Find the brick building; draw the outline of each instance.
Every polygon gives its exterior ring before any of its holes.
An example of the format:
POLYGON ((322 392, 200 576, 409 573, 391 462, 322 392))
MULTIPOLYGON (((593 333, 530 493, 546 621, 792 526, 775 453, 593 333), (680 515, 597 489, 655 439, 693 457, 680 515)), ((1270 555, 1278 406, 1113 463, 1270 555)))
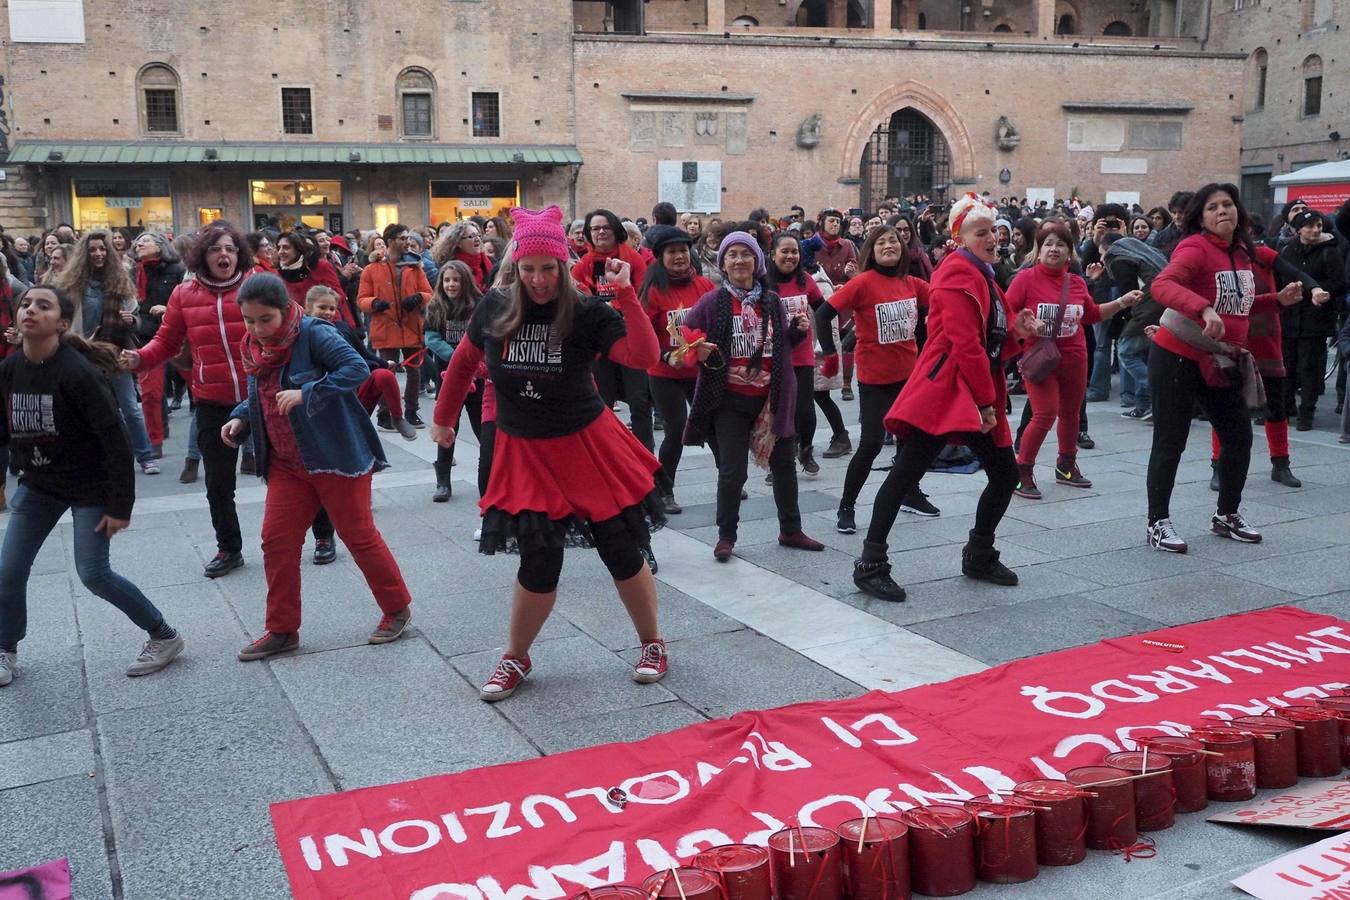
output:
POLYGON ((1212 0, 538 0, 418 0, 396 5, 317 0, 286 17, 275 5, 243 0, 227 7, 157 0, 11 0, 0 12, 4 172, 0 188, 0 220, 13 230, 61 220, 182 231, 220 215, 240 222, 364 227, 389 221, 434 222, 512 205, 557 202, 570 212, 602 204, 638 216, 663 197, 686 209, 741 215, 754 206, 870 206, 888 194, 976 191, 1049 198, 1079 192, 1154 204, 1175 188, 1238 175, 1250 52, 1206 42, 1212 0))

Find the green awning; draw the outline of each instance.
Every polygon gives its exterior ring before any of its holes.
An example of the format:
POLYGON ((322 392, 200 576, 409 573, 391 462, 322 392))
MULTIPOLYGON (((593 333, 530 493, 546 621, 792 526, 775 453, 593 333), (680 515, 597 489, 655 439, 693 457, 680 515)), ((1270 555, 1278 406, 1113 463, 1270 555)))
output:
POLYGON ((576 147, 563 145, 462 145, 401 143, 381 144, 252 143, 177 143, 143 142, 120 143, 19 141, 10 152, 5 164, 102 165, 225 164, 249 163, 451 165, 461 164, 580 165, 583 159, 576 147))

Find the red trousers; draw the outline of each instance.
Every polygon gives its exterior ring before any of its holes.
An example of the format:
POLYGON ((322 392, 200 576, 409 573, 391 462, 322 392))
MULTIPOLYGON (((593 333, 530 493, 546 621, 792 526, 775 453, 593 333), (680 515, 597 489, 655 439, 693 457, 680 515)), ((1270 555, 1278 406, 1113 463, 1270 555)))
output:
POLYGON ((269 470, 262 533, 262 548, 267 589, 265 629, 280 634, 298 632, 301 622, 301 557, 306 534, 320 506, 326 510, 336 530, 362 572, 381 610, 386 614, 397 613, 409 605, 410 595, 398 566, 374 523, 371 496, 372 474, 354 478, 337 475, 311 474, 274 463, 269 470))
POLYGON ((1022 465, 1034 465, 1042 444, 1053 425, 1057 427, 1059 457, 1064 458, 1076 457, 1080 418, 1080 408, 1087 389, 1088 361, 1086 355, 1063 354, 1055 372, 1039 384, 1024 382, 1032 409, 1032 418, 1022 437, 1017 462, 1022 465))
POLYGON ((164 441, 163 402, 165 394, 165 366, 161 365, 150 369, 138 371, 137 376, 146 428, 152 445, 161 445, 164 441))
POLYGON ((388 369, 377 369, 372 371, 367 380, 361 384, 357 391, 357 398, 368 413, 373 412, 381 396, 390 410, 395 411, 402 409, 400 405, 400 389, 394 372, 388 369))

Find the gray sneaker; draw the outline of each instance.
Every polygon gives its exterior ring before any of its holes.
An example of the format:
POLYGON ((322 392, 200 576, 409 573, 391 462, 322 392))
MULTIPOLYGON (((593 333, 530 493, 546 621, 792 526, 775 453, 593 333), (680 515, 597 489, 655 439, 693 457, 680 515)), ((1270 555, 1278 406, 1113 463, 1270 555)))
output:
POLYGON ((152 638, 147 641, 137 659, 127 670, 127 677, 139 677, 159 671, 169 665, 184 649, 184 641, 181 635, 175 635, 172 639, 162 640, 152 638))
POLYGON ((417 434, 415 427, 404 418, 401 417, 393 420, 394 428, 405 441, 412 441, 416 440, 417 434))
POLYGON ((0 651, 0 687, 8 685, 19 674, 19 670, 17 662, 17 652, 10 652, 0 651))
POLYGON ((377 628, 371 633, 368 639, 370 644, 383 644, 397 640, 403 633, 411 619, 411 610, 408 606, 399 612, 382 616, 377 628))

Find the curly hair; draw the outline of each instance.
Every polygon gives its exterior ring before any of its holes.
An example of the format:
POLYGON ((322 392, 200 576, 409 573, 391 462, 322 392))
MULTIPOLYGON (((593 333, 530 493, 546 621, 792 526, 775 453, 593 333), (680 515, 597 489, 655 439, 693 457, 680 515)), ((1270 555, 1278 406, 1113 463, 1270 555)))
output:
POLYGON ((207 265, 207 251, 220 237, 230 237, 238 251, 238 264, 237 271, 247 271, 254 267, 254 258, 252 250, 244 236, 233 224, 223 220, 217 220, 201 229, 192 245, 184 256, 184 261, 190 271, 197 273, 205 272, 207 265))

